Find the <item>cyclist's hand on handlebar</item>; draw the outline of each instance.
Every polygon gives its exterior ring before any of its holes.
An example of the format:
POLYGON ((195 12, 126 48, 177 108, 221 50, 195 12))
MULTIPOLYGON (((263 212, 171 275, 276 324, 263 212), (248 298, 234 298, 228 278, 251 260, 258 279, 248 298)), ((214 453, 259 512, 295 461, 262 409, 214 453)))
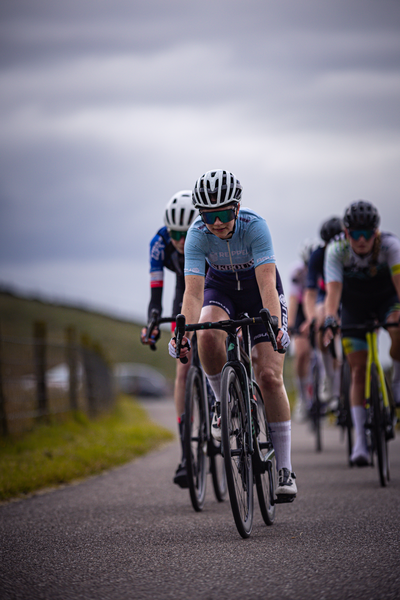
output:
MULTIPOLYGON (((181 359, 187 356, 191 349, 191 344, 189 338, 188 338, 184 336, 182 339, 183 343, 181 347, 181 350, 179 358, 181 359)), ((176 353, 176 339, 174 336, 170 341, 168 345, 168 349, 169 353, 172 358, 177 358, 176 353)))
POLYGON ((281 328, 280 328, 277 335, 276 339, 278 347, 278 350, 285 350, 289 347, 290 343, 290 337, 287 331, 281 328))
POLYGON ((153 329, 151 333, 147 338, 147 333, 148 329, 144 327, 141 332, 140 339, 141 339, 141 343, 147 345, 152 345, 156 343, 160 336, 160 332, 158 328, 157 327, 153 328, 153 329))
POLYGON ((330 343, 334 337, 336 332, 338 328, 338 324, 334 316, 330 315, 325 318, 323 326, 324 333, 323 334, 323 343, 326 348, 330 343))

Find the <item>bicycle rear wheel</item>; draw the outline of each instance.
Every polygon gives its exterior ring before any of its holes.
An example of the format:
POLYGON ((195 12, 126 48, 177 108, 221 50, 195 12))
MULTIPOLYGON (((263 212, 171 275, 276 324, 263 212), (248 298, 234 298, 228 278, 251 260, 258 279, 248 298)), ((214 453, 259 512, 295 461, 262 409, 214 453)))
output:
MULTIPOLYGON (((209 457, 210 465, 210 470, 212 478, 214 493, 218 502, 224 501, 227 493, 227 486, 224 460, 221 451, 221 443, 218 442, 210 435, 207 452, 209 457)), ((207 379, 206 380, 206 391, 207 395, 210 419, 210 428, 213 413, 213 409, 215 402, 215 397, 207 379)))
POLYGON ((321 411, 321 403, 319 393, 319 380, 320 378, 318 361, 314 355, 314 363, 312 369, 313 393, 313 422, 315 437, 316 451, 321 453, 322 449, 322 443, 321 422, 322 418, 321 411))
POLYGON ((230 366, 223 369, 221 384, 221 421, 222 447, 231 507, 237 529, 243 538, 248 538, 252 530, 253 516, 253 477, 252 458, 249 452, 249 425, 244 396, 238 376, 234 368, 230 366))
POLYGON ((371 378, 370 401, 370 405, 372 409, 372 433, 374 445, 374 448, 377 454, 379 475, 380 482, 382 487, 386 486, 386 482, 388 481, 388 452, 386 436, 386 427, 385 414, 382 395, 379 390, 378 375, 376 367, 373 363, 371 367, 371 378))
POLYGON ((352 451, 353 442, 352 438, 353 432, 353 428, 350 405, 350 387, 351 379, 350 366, 346 358, 344 358, 341 370, 341 389, 338 422, 344 432, 346 437, 346 442, 348 459, 349 465, 352 451))
POLYGON ((195 511, 201 511, 203 507, 206 493, 207 473, 207 453, 206 420, 208 416, 205 409, 203 384, 201 371, 196 367, 192 366, 188 373, 186 385, 185 400, 185 455, 186 459, 188 483, 191 501, 195 511))
POLYGON ((254 468, 255 474, 255 480, 257 493, 261 514, 266 525, 272 525, 274 521, 276 508, 274 501, 274 496, 276 484, 276 461, 274 453, 265 465, 264 460, 265 456, 270 453, 273 447, 269 436, 268 425, 263 398, 258 388, 254 385, 254 394, 257 406, 257 412, 255 420, 258 450, 260 459, 264 463, 265 471, 257 473, 254 468))

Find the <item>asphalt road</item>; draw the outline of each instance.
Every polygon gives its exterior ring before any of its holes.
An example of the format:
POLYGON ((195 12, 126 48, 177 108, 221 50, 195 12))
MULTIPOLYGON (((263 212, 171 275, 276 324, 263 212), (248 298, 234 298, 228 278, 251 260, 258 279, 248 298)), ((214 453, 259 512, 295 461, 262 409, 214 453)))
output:
MULTIPOLYGON (((202 513, 194 513, 187 491, 172 485, 172 476, 179 458, 177 442, 132 463, 88 480, 0 506, 1 559, 0 564, 0 600, 80 599, 113 600, 168 599, 319 599, 400 599, 400 435, 390 444, 392 480, 387 488, 380 487, 376 468, 351 469, 346 465, 345 448, 335 426, 327 426, 324 431, 324 451, 318 455, 314 450, 314 440, 306 425, 292 424, 293 467, 297 474, 298 496, 293 504, 278 506, 275 524, 271 528, 264 525, 257 506, 252 536, 245 541, 240 537, 234 524, 229 502, 216 503, 210 477, 205 507, 202 513)), ((171 401, 145 402, 154 419, 175 430, 174 410, 171 401)))

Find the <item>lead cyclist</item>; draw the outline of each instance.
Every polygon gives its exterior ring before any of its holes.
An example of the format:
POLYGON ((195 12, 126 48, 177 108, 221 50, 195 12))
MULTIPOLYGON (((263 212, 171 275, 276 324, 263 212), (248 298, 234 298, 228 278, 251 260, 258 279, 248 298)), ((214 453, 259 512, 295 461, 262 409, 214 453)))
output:
MULTIPOLYGON (((182 308, 187 324, 236 318, 245 311, 251 316, 258 316, 262 307, 268 308, 279 319, 278 349, 286 349, 290 342, 287 330, 287 307, 279 274, 277 270, 272 240, 267 224, 263 218, 248 208, 241 208, 242 187, 238 179, 229 171, 219 169, 207 172, 196 181, 192 197, 194 206, 201 213, 189 230, 185 247, 185 289, 182 308)), ((284 355, 273 351, 263 324, 251 327, 252 355, 256 380, 260 386, 265 404, 272 442, 275 450, 278 474, 277 496, 283 495, 294 498, 297 494, 296 477, 292 469, 291 456, 291 420, 289 403, 283 380, 284 355)), ((219 409, 221 394, 221 371, 226 361, 225 332, 216 330, 198 331, 198 344, 200 359, 216 398, 216 410, 213 416, 212 435, 217 439, 221 439, 219 409)), ((175 341, 173 337, 169 344, 169 353, 175 358, 175 341)), ((180 357, 186 356, 191 348, 183 347, 180 357)), ((183 341, 189 341, 190 334, 183 341)))

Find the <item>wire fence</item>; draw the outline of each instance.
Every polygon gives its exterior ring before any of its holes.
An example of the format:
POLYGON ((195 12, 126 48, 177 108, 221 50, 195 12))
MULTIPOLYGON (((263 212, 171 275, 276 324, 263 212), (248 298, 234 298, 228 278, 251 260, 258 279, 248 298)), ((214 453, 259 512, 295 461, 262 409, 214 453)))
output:
POLYGON ((112 406, 115 398, 112 371, 99 345, 93 344, 87 336, 82 336, 78 343, 76 330, 72 326, 65 330, 65 341, 60 343, 47 341, 47 325, 43 322, 34 322, 32 339, 0 335, 0 435, 19 433, 32 429, 35 423, 46 420, 51 416, 64 414, 79 410, 84 412, 91 418, 112 406))

